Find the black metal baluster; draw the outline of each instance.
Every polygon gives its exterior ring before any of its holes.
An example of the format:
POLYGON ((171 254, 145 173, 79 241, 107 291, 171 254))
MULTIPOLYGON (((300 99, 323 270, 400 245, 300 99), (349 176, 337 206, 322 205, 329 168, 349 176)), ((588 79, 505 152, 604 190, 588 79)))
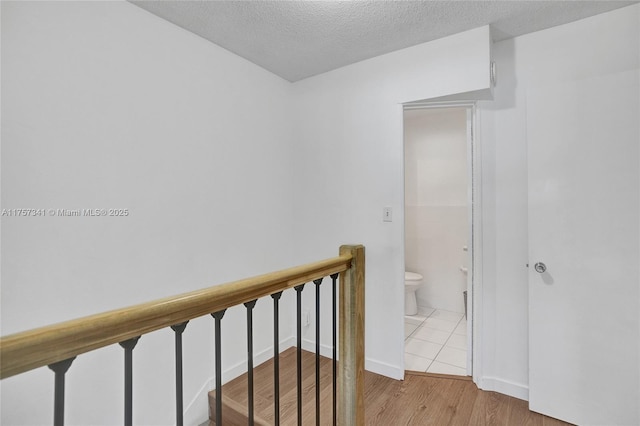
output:
POLYGON ((313 281, 316 286, 316 331, 316 392, 316 425, 320 426, 320 285, 324 279, 322 278, 313 281))
POLYGON ((55 373, 54 404, 54 426, 64 426, 65 392, 65 375, 75 358, 74 357, 47 366, 55 373))
POLYGON ((279 300, 283 292, 279 292, 271 295, 274 302, 274 375, 274 426, 279 426, 280 422, 280 413, 279 368, 279 300))
POLYGON ((302 291, 305 285, 303 284, 293 288, 297 291, 297 409, 298 425, 302 426, 302 354, 301 350, 302 342, 302 332, 301 328, 302 326, 301 322, 302 318, 302 291))
POLYGON ((174 332, 175 336, 175 364, 176 374, 176 426, 183 426, 183 380, 182 357, 182 334, 188 322, 188 321, 183 323, 171 326, 171 328, 174 332))
POLYGON ((256 303, 256 299, 244 304, 247 309, 247 353, 248 361, 247 359, 248 375, 248 424, 251 426, 254 424, 254 396, 253 365, 253 328, 252 311, 256 303))
POLYGON ((337 312, 336 289, 336 282, 339 274, 331 274, 332 284, 332 331, 333 353, 332 355, 333 365, 333 425, 337 425, 337 331, 336 322, 337 312))
POLYGON ((132 426, 132 391, 133 387, 132 370, 132 353, 140 337, 138 336, 131 339, 119 343, 125 349, 125 403, 124 422, 125 426, 132 426))
POLYGON ((218 426, 222 426, 222 402, 221 377, 222 373, 221 362, 221 321, 226 311, 225 310, 210 314, 215 318, 215 364, 216 386, 216 409, 215 418, 216 416, 215 424, 218 426))

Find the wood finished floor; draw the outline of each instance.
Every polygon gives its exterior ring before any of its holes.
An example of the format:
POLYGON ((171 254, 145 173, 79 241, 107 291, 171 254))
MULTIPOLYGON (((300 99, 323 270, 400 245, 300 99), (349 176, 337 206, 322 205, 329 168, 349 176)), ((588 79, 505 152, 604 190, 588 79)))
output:
MULTIPOLYGON (((407 373, 404 381, 398 381, 366 371, 365 385, 366 424, 388 426, 413 425, 476 425, 559 426, 567 423, 529 411, 527 402, 497 393, 479 390, 471 380, 454 376, 437 376, 421 373, 407 373)), ((280 413, 282 425, 295 425, 297 421, 296 388, 296 348, 291 348, 280 354, 280 413)), ((272 424, 274 420, 273 389, 273 361, 269 360, 254 369, 254 385, 255 415, 272 424)), ((303 350, 303 425, 315 425, 315 355, 303 350)), ((321 358, 321 425, 331 425, 332 377, 331 359, 321 358)), ((247 404, 247 385, 246 374, 224 385, 223 394, 242 404, 247 404)))

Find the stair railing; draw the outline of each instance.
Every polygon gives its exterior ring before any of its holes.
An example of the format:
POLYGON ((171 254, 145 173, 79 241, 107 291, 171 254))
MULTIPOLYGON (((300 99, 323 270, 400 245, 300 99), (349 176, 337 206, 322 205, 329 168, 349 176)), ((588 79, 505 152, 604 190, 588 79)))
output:
MULTIPOLYGON (((216 406, 215 425, 222 425, 222 408, 221 323, 225 310, 233 306, 244 304, 247 309, 249 402, 249 424, 253 424, 253 401, 252 310, 257 299, 271 295, 274 305, 274 349, 275 423, 279 425, 278 324, 278 301, 283 291, 294 288, 297 294, 298 395, 301 394, 300 360, 301 346, 301 295, 303 286, 312 281, 316 286, 316 340, 319 341, 319 287, 324 277, 331 276, 333 286, 333 425, 364 425, 364 246, 341 246, 337 257, 133 306, 14 334, 0 338, 0 380, 45 366, 54 371, 54 426, 62 426, 64 422, 65 375, 76 356, 110 345, 120 344, 125 352, 125 382, 124 425, 132 425, 132 353, 141 336, 159 329, 171 327, 175 334, 176 370, 176 425, 182 425, 182 334, 189 320, 212 314, 215 321, 216 406), (336 310, 339 310, 339 341, 336 341, 336 310), (336 295, 336 279, 340 276, 339 299, 336 295), (339 350, 339 368, 336 357, 336 345, 339 350)), ((316 343, 316 423, 320 424, 319 395, 319 343, 316 343)), ((298 398, 298 424, 301 424, 302 403, 298 398)))

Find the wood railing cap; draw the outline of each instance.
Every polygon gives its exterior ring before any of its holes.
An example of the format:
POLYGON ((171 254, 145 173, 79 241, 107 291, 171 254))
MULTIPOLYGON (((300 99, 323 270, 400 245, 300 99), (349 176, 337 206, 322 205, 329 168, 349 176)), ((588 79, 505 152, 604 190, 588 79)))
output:
POLYGON ((342 246, 339 256, 332 258, 224 284, 154 301, 43 327, 0 338, 0 380, 33 369, 71 358, 86 352, 117 343, 163 328, 177 324, 294 287, 313 280, 347 270, 350 266, 352 258, 351 250, 342 251, 343 247, 357 247, 355 246, 342 246))

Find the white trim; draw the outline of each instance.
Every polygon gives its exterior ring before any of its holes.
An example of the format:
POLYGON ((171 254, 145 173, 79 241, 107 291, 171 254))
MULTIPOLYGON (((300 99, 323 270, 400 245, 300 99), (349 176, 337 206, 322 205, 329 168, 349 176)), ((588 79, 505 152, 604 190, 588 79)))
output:
MULTIPOLYGON (((404 366, 399 367, 369 358, 365 358, 365 369, 372 372, 398 380, 402 380, 404 377, 404 366)), ((331 359, 333 356, 333 347, 321 343, 320 348, 320 355, 331 359)), ((315 353, 315 341, 303 338, 302 347, 305 350, 315 353)))
MULTIPOLYGON (((468 270, 467 279, 467 317, 473 319, 473 302, 475 272, 474 265, 475 242, 474 233, 475 226, 474 219, 474 212, 478 207, 474 204, 476 192, 474 169, 475 164, 474 155, 475 150, 474 131, 475 106, 466 109, 466 122, 467 132, 466 136, 467 150, 467 184, 468 191, 467 204, 468 208, 467 239, 467 266, 468 270)), ((473 375, 473 320, 467 320, 467 348, 472 348, 468 352, 466 367, 467 375, 473 375)))
POLYGON ((397 366, 392 365, 376 360, 369 358, 365 358, 365 369, 368 371, 388 377, 397 380, 403 380, 405 371, 404 370, 404 365, 400 368, 397 366))
MULTIPOLYGON (((302 349, 311 352, 315 354, 316 348, 316 344, 315 340, 303 339, 302 344, 302 349)), ((320 343, 320 355, 329 358, 333 358, 333 347, 320 343)), ((292 346, 296 343, 293 342, 292 346)), ((336 358, 338 355, 336 353, 336 358)))
MULTIPOLYGON (((232 366, 224 370, 222 376, 222 384, 226 383, 238 377, 247 372, 247 361, 244 359, 232 366)), ((259 365, 273 358, 273 346, 272 346, 254 355, 253 364, 255 366, 259 365)), ((290 347, 295 345, 295 338, 292 336, 280 341, 280 353, 284 351, 290 347)))
POLYGON ((469 317, 473 318, 470 325, 471 337, 471 347, 472 375, 473 381, 477 384, 482 374, 482 346, 483 326, 482 322, 483 302, 483 257, 482 196, 482 146, 479 125, 481 121, 481 110, 474 105, 473 110, 472 132, 473 178, 472 182, 474 194, 473 215, 472 272, 472 292, 468 295, 469 299, 468 304, 471 308, 469 317))
POLYGON ((420 102, 404 104, 403 106, 403 110, 430 109, 457 108, 475 108, 475 101, 441 101, 439 102, 420 102))
POLYGON ((405 166, 406 162, 405 143, 405 131, 404 112, 407 107, 408 106, 400 104, 399 106, 399 113, 402 133, 401 136, 401 153, 402 165, 401 163, 402 175, 402 203, 401 212, 402 216, 401 221, 401 232, 402 248, 400 254, 402 265, 402 270, 403 274, 401 284, 397 291, 401 292, 402 307, 400 321, 400 328, 402 335, 402 346, 399 354, 401 362, 400 363, 401 375, 400 379, 404 381, 405 363, 404 349, 405 343, 404 319, 405 315, 405 298, 404 273, 406 270, 406 256, 405 252, 406 242, 406 190, 405 186, 406 178, 406 173, 405 166))
MULTIPOLYGON (((480 133, 477 128, 479 121, 478 116, 479 110, 476 106, 476 101, 443 101, 439 102, 416 102, 403 105, 403 110, 455 108, 467 108, 467 122, 468 130, 467 136, 468 154, 468 167, 471 178, 469 196, 472 211, 469 220, 471 240, 469 244, 470 266, 470 277, 467 289, 467 305, 468 313, 467 324, 468 347, 467 370, 467 374, 472 375, 473 381, 477 383, 481 376, 481 342, 482 282, 482 229, 481 178, 482 174, 481 159, 481 148, 478 137, 480 133)), ((404 261, 405 256, 403 244, 402 256, 404 261)), ((403 242, 405 237, 405 231, 403 227, 403 242)), ((404 159, 404 142, 402 159, 404 159)), ((403 197, 405 189, 403 183, 403 197)), ((404 368, 404 359, 401 367, 404 368)))
POLYGON ((529 397, 529 389, 527 385, 513 382, 493 377, 482 377, 480 381, 477 384, 480 389, 488 391, 493 391, 527 401, 529 397))
MULTIPOLYGON (((369 358, 365 358, 365 370, 388 377, 398 380, 402 380, 404 377, 404 366, 400 367, 369 358)), ((331 359, 333 356, 333 350, 332 346, 321 344, 320 347, 320 355, 331 359)), ((302 345, 302 349, 315 353, 315 341, 307 339, 303 339, 302 345)))
POLYGON ((209 414, 208 410, 205 412, 201 411, 203 407, 208 407, 208 392, 215 387, 215 382, 214 377, 209 377, 205 382, 184 410, 183 416, 184 424, 192 426, 200 425, 201 424, 209 419, 209 414), (200 410, 191 410, 195 406, 200 410))

